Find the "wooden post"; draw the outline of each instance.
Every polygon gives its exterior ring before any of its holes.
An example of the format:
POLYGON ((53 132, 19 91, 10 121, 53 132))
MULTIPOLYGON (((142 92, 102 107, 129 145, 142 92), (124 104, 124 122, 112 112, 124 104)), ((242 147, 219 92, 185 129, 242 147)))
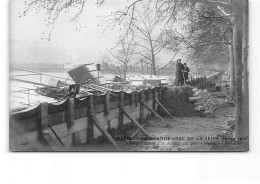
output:
POLYGON ((68 101, 67 116, 67 127, 70 128, 73 126, 74 126, 75 122, 74 117, 75 117, 74 112, 75 112, 74 107, 74 98, 69 98, 68 101))
POLYGON ((147 88, 145 91, 145 98, 146 104, 149 100, 149 90, 147 88))
POLYGON ((48 103, 41 103, 39 109, 39 132, 42 134, 47 134, 49 133, 48 126, 48 103))
POLYGON ((140 94, 140 124, 143 124, 144 116, 144 111, 142 103, 144 102, 144 101, 143 97, 144 99, 143 89, 140 94))
POLYGON ((54 151, 64 151, 66 150, 65 146, 60 139, 51 126, 48 126, 48 103, 41 103, 38 110, 39 125, 38 126, 38 135, 39 141, 40 141, 44 144, 48 145, 54 151))
POLYGON ((105 116, 105 119, 107 120, 105 120, 108 124, 108 130, 110 131, 111 130, 110 115, 110 94, 108 91, 105 96, 105 114, 104 112, 105 116))
POLYGON ((162 87, 163 86, 159 85, 158 94, 158 99, 161 100, 162 92, 162 87))
POLYGON ((94 111, 93 99, 93 95, 91 95, 87 97, 88 99, 87 114, 88 119, 87 122, 87 142, 89 143, 93 143, 94 141, 94 125, 93 120, 91 115, 94 111))
POLYGON ((248 67, 248 53, 249 33, 249 4, 248 0, 244 0, 243 8, 244 12, 244 19, 243 31, 244 35, 243 50, 243 82, 242 86, 243 90, 243 119, 242 121, 243 125, 240 130, 240 135, 242 138, 250 136, 249 135, 249 83, 248 76, 249 78, 248 67))
POLYGON ((110 93, 108 92, 104 95, 105 101, 105 107, 104 111, 105 115, 109 114, 110 108, 110 93))
POLYGON ((137 108, 138 105, 138 101, 137 98, 138 96, 136 91, 134 91, 135 104, 137 108))
MULTIPOLYGON (((242 57, 243 59, 242 50, 243 28, 243 16, 242 12, 238 11, 237 12, 235 17, 235 21, 233 31, 234 52, 235 70, 235 90, 236 104, 235 109, 236 107, 236 116, 235 135, 237 141, 240 136, 240 129, 242 126, 242 112, 243 114, 242 105, 243 100, 242 93, 242 57)), ((241 9, 243 5, 243 1, 233 1, 236 8, 241 9)))
POLYGON ((153 90, 153 109, 155 112, 156 108, 156 87, 154 87, 153 90))
POLYGON ((132 91, 130 95, 131 95, 130 98, 130 104, 132 107, 134 100, 134 91, 132 91))
POLYGON ((118 119, 119 123, 119 127, 118 127, 120 131, 122 131, 123 125, 123 113, 122 109, 124 105, 124 91, 120 91, 119 96, 119 114, 118 119))
MULTIPOLYGON (((229 60, 230 64, 229 62, 230 68, 230 97, 233 99, 235 96, 235 71, 233 52, 233 44, 230 44, 229 47, 229 58, 230 62, 229 60)), ((233 41, 233 39, 230 40, 233 41)))

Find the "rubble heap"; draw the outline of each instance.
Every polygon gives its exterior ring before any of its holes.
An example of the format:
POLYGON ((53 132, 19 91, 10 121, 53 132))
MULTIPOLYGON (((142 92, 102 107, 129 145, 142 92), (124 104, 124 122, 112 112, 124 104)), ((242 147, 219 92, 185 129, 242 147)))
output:
MULTIPOLYGON (((193 93, 192 88, 191 86, 181 86, 183 87, 177 86, 173 86, 172 89, 166 89, 162 91, 162 97, 160 101, 164 106, 170 113, 172 116, 181 117, 203 117, 208 116, 202 112, 198 112, 194 109, 194 105, 189 101, 189 97, 191 97, 193 93)), ((163 117, 167 117, 168 116, 163 109, 159 106, 158 105, 157 112, 157 113, 163 117)))
POLYGON ((205 88, 205 90, 201 90, 196 88, 193 89, 194 92, 192 97, 189 97, 189 101, 192 102, 194 102, 195 110, 199 112, 202 112, 206 114, 214 114, 214 112, 218 104, 217 102, 205 88))

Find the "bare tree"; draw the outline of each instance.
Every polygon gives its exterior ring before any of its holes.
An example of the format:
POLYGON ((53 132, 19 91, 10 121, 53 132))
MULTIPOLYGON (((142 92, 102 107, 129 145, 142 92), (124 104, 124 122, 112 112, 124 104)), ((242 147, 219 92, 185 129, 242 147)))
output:
POLYGON ((113 59, 110 59, 110 57, 103 57, 103 65, 105 66, 105 70, 106 70, 116 75, 118 75, 124 80, 126 80, 126 77, 128 69, 129 64, 133 62, 133 58, 135 51, 136 47, 133 36, 129 35, 128 35, 122 40, 120 37, 120 44, 117 46, 120 47, 116 52, 109 50, 108 51, 113 59), (116 68, 112 68, 110 64, 109 66, 110 63, 117 67, 116 68))
POLYGON ((135 54, 140 55, 147 62, 152 66, 152 73, 156 76, 156 65, 162 60, 165 55, 169 56, 170 54, 174 56, 171 58, 167 58, 167 60, 170 60, 169 63, 173 60, 179 50, 175 48, 179 45, 176 44, 175 47, 171 47, 172 49, 167 48, 162 36, 161 33, 167 21, 165 17, 162 12, 158 13, 156 8, 153 7, 158 6, 158 1, 144 1, 136 1, 127 8, 125 12, 119 11, 116 12, 109 17, 107 21, 108 25, 123 25, 125 28, 125 35, 131 34, 134 36, 135 42, 137 49, 135 54))

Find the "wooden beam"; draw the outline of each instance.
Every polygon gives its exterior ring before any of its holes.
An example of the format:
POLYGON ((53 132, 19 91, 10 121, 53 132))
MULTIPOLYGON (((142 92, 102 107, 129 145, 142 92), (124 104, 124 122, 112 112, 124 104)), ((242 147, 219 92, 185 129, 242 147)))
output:
POLYGON ((91 114, 93 121, 93 122, 98 129, 111 144, 115 147, 117 151, 122 151, 115 141, 113 140, 112 136, 108 133, 106 129, 101 126, 101 122, 99 121, 95 115, 96 114, 91 114))
POLYGON ((158 114, 153 110, 146 104, 144 103, 141 104, 145 107, 150 111, 157 117, 163 121, 164 122, 168 124, 168 122, 158 114))
MULTIPOLYGON (((233 31, 233 43, 235 67, 235 96, 236 102, 235 106, 236 112, 236 116, 235 135, 237 141, 240 136, 240 131, 242 127, 243 122, 242 121, 242 117, 243 109, 242 104, 243 100, 242 87, 242 69, 243 71, 242 60, 243 56, 242 53, 242 49, 243 29, 243 16, 242 12, 237 12, 235 19, 235 21, 233 31)), ((240 8, 243 6, 243 1, 233 1, 235 7, 240 8)))
POLYGON ((139 128, 141 132, 145 134, 145 136, 149 137, 149 135, 139 123, 134 119, 129 115, 131 114, 129 114, 122 108, 123 113, 125 114, 127 118, 128 118, 139 128))
POLYGON ((112 130, 111 129, 110 116, 110 94, 108 91, 105 96, 105 110, 104 115, 105 113, 104 122, 105 120, 108 124, 108 131, 112 130))
POLYGON ((140 94, 140 124, 143 124, 144 116, 144 112, 142 104, 144 101, 143 97, 144 99, 143 89, 140 94))
POLYGON ((73 126, 74 126, 75 122, 74 118, 75 116, 75 109, 74 98, 69 98, 68 101, 67 116, 67 127, 70 128, 73 126))
POLYGON ((154 86, 153 91, 153 109, 155 112, 156 108, 156 88, 154 86))
POLYGON ((39 131, 43 133, 44 133, 45 129, 47 133, 48 123, 48 103, 41 103, 39 107, 38 108, 39 127, 39 131))
POLYGON ((87 142, 89 143, 93 143, 94 141, 94 132, 93 119, 91 115, 92 114, 94 110, 93 99, 93 95, 91 95, 86 98, 88 98, 87 113, 87 118, 88 116, 87 121, 87 142))
POLYGON ((64 145, 58 136, 51 127, 48 126, 48 103, 41 103, 39 107, 38 116, 39 120, 39 124, 38 135, 41 140, 43 140, 44 144, 46 144, 54 151, 65 151, 65 149, 64 145), (57 140, 59 141, 56 141, 57 140))
POLYGON ((123 114, 122 109, 124 105, 124 91, 121 91, 119 94, 119 114, 118 118, 119 124, 119 130, 122 131, 123 125, 123 114))
POLYGON ((108 92, 104 95, 105 101, 105 112, 104 110, 105 115, 108 115, 110 110, 110 93, 108 92))
POLYGON ((161 106, 166 113, 173 119, 175 119, 173 117, 165 107, 156 99, 155 98, 156 103, 161 106))
POLYGON ((162 92, 162 87, 160 83, 158 93, 158 99, 161 100, 162 92))
POLYGON ((249 83, 248 76, 249 78, 248 65, 248 57, 249 51, 248 53, 249 45, 248 47, 249 41, 249 4, 248 0, 244 0, 243 7, 244 22, 243 29, 244 36, 243 41, 244 39, 243 46, 243 79, 242 83, 243 93, 243 114, 242 119, 243 117, 242 123, 243 121, 243 126, 241 127, 240 132, 241 137, 248 137, 249 135, 249 83))

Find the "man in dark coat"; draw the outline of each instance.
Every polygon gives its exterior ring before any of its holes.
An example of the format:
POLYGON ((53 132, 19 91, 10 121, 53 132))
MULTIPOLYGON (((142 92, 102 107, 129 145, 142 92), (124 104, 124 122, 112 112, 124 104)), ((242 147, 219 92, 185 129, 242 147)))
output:
POLYGON ((184 79, 183 74, 184 66, 181 62, 181 59, 178 59, 176 65, 176 79, 175 79, 177 87, 178 86, 182 86, 184 83, 184 79))
POLYGON ((184 78, 185 84, 189 78, 188 79, 188 74, 190 71, 189 66, 188 68, 185 62, 184 65, 184 78))

